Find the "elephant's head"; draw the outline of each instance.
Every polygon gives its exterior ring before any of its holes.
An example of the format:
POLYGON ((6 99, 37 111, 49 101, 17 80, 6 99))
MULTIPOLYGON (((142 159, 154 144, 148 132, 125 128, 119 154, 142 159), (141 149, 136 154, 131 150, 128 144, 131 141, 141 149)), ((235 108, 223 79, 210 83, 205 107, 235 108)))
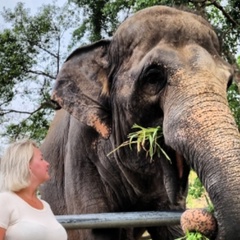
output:
MULTIPOLYGON (((185 164, 191 166, 197 173, 206 188, 215 207, 215 212, 218 223, 218 239, 240 239, 240 170, 240 140, 239 133, 228 106, 226 90, 233 73, 231 67, 219 56, 219 44, 216 35, 209 24, 199 16, 167 7, 157 6, 140 11, 125 21, 118 29, 111 40, 102 41, 76 50, 69 56, 58 76, 56 85, 53 94, 53 100, 80 121, 95 129, 104 139, 111 139, 112 147, 116 147, 125 140, 134 123, 147 127, 161 125, 164 132, 165 145, 175 151, 179 163, 178 168, 180 178, 185 164)), ((123 150, 118 152, 118 157, 130 160, 123 150)))

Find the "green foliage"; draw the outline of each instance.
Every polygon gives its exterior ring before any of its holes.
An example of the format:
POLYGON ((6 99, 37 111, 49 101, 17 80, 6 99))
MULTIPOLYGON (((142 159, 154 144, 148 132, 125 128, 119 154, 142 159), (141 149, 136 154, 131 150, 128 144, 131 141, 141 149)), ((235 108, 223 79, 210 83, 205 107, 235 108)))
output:
POLYGON ((210 239, 206 237, 202 234, 198 232, 186 232, 186 235, 183 237, 175 239, 176 240, 208 240, 210 239))
POLYGON ((239 89, 236 83, 234 83, 229 87, 228 92, 228 100, 229 106, 232 112, 236 122, 238 126, 239 132, 240 130, 240 94, 239 89))
POLYGON ((50 101, 50 95, 53 84, 61 64, 69 53, 65 41, 64 34, 79 23, 78 11, 69 5, 66 5, 61 8, 54 5, 45 5, 40 8, 36 15, 31 15, 29 10, 25 8, 23 3, 18 3, 14 10, 4 9, 1 13, 6 23, 8 23, 8 27, 0 31, 0 56, 1 60, 0 67, 0 120, 2 128, 2 136, 6 136, 12 139, 18 138, 19 134, 28 135, 36 139, 43 139, 49 126, 48 123, 52 118, 52 105, 50 101))
POLYGON ((235 4, 235 0, 229 0, 225 2, 226 6, 222 7, 224 3, 223 1, 216 1, 209 5, 207 1, 204 6, 205 12, 206 17, 213 26, 219 38, 221 45, 221 49, 223 57, 231 64, 236 64, 236 56, 240 42, 239 33, 240 35, 240 16, 239 7, 236 7, 235 4), (231 6, 235 6, 234 8, 231 6))
POLYGON ((197 177, 196 177, 193 182, 189 184, 189 188, 188 193, 190 195, 195 199, 202 197, 205 191, 205 190, 199 178, 197 177))
MULTIPOLYGON (((0 85, 0 91, 1 101, 5 103, 10 102, 13 98, 15 93, 13 88, 17 81, 22 82, 25 76, 27 75, 26 70, 32 66, 34 62, 32 57, 33 55, 28 54, 30 48, 21 43, 15 33, 7 29, 5 29, 0 35, 0 56, 1 60, 0 69, 1 80, 0 85), (10 78, 13 81, 9 81, 10 78)), ((34 50, 31 51, 34 52, 34 50)))
POLYGON ((136 124, 132 125, 132 129, 136 129, 138 130, 130 133, 129 132, 128 139, 130 139, 124 142, 119 146, 111 152, 108 155, 112 153, 122 147, 129 146, 130 149, 132 149, 132 144, 136 144, 137 146, 137 152, 139 152, 143 149, 146 153, 146 156, 150 156, 151 161, 153 157, 156 153, 160 158, 160 154, 163 153, 166 158, 170 161, 171 161, 167 154, 165 152, 158 143, 158 139, 163 137, 162 130, 160 126, 156 127, 153 127, 145 128, 136 124))
POLYGON ((209 198, 205 195, 206 203, 207 201, 207 206, 206 210, 210 213, 214 213, 214 207, 212 203, 209 198))
POLYGON ((7 131, 2 135, 5 136, 11 136, 12 139, 20 139, 24 137, 28 137, 37 141, 37 142, 41 142, 41 141, 46 135, 47 131, 49 127, 49 119, 45 116, 48 116, 52 114, 52 110, 48 109, 41 109, 41 110, 32 115, 26 119, 20 122, 20 124, 13 124, 13 123, 8 126, 7 131))
POLYGON ((190 172, 189 179, 189 184, 187 200, 187 207, 190 208, 205 208, 208 212, 213 213, 214 211, 214 207, 212 203, 207 195, 207 193, 205 189, 197 175, 195 171, 191 170, 190 172))
POLYGON ((107 28, 107 22, 106 17, 103 13, 103 9, 105 5, 108 1, 106 0, 91 1, 81 0, 72 0, 68 1, 71 2, 75 3, 78 7, 83 9, 83 13, 85 17, 83 24, 79 26, 76 30, 74 34, 75 40, 76 42, 76 39, 81 39, 75 34, 78 33, 80 37, 81 36, 85 36, 86 31, 87 32, 89 33, 88 39, 91 43, 92 42, 99 40, 102 38, 102 31, 106 30, 107 28))

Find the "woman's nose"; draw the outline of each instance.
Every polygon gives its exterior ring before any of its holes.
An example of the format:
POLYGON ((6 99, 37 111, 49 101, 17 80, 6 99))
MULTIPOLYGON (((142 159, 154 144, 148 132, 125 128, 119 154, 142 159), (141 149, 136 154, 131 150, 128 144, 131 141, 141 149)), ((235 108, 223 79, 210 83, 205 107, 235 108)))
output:
POLYGON ((51 165, 50 164, 48 161, 44 160, 45 161, 47 166, 51 165))

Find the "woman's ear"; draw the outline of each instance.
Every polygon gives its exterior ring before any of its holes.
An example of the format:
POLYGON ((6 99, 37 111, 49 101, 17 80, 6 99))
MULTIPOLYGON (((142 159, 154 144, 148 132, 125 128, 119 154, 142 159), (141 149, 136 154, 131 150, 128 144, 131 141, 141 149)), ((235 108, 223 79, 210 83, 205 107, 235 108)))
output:
POLYGON ((57 77, 56 83, 53 91, 52 98, 56 102, 78 120, 94 128, 102 137, 107 138, 109 137, 111 129, 110 122, 110 116, 108 107, 106 104, 106 99, 109 93, 108 86, 108 72, 107 74, 108 67, 107 52, 110 41, 102 40, 91 45, 77 49, 68 57, 57 77))

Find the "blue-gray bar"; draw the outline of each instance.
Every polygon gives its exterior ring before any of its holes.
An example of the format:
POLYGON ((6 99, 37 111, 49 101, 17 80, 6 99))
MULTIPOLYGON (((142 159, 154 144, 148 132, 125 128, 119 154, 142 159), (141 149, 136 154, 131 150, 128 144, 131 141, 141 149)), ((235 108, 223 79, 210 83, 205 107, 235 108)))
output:
POLYGON ((155 211, 151 212, 133 212, 111 213, 84 214, 78 215, 56 215, 57 220, 67 229, 76 229, 99 228, 111 228, 132 227, 140 227, 159 226, 176 225, 180 223, 180 219, 182 212, 172 211, 165 211, 167 212, 159 211, 155 211))

